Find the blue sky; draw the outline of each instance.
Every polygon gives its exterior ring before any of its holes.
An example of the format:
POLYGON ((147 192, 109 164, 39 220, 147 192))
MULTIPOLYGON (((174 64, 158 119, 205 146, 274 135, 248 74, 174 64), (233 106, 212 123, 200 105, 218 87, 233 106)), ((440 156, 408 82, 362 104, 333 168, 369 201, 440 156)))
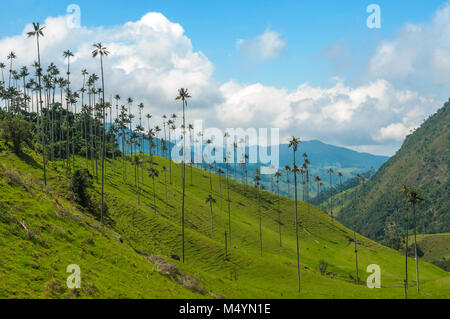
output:
POLYGON ((12 50, 18 54, 17 67, 31 64, 35 59, 34 43, 25 38, 23 31, 27 24, 38 21, 48 25, 42 44, 43 63, 55 62, 59 67, 64 67, 63 50, 70 49, 76 54, 73 60, 73 86, 80 85, 81 78, 76 72, 86 67, 90 73, 98 72, 98 66, 89 55, 92 43, 100 41, 107 44, 113 54, 105 61, 108 94, 120 93, 144 102, 147 111, 157 117, 179 110, 172 97, 178 86, 187 86, 193 93, 189 114, 193 120, 200 119, 215 127, 278 127, 283 141, 294 134, 306 140, 318 139, 324 142, 382 155, 392 155, 400 146, 405 136, 439 108, 448 97, 450 86, 447 80, 450 68, 450 5, 445 1, 376 0, 370 1, 288 1, 192 1, 92 0, 88 1, 12 0, 0 14, 0 61, 5 62, 7 54, 12 50), (366 7, 373 2, 381 7, 381 29, 368 29, 366 7), (70 28, 67 23, 71 16, 65 10, 72 2, 81 8, 81 28, 70 28))
POLYGON ((22 31, 23 26, 31 21, 42 21, 49 16, 65 15, 68 4, 76 3, 81 7, 82 24, 86 26, 112 26, 140 19, 146 12, 153 11, 161 12, 170 20, 182 25, 187 36, 191 39, 196 50, 200 50, 214 63, 216 79, 222 82, 234 79, 247 83, 260 82, 264 84, 292 89, 303 82, 321 86, 329 86, 334 75, 347 75, 346 79, 350 82, 358 81, 360 69, 367 60, 367 54, 375 48, 381 40, 391 38, 405 22, 421 22, 429 19, 442 2, 434 0, 420 1, 401 0, 391 1, 361 1, 357 0, 341 1, 300 1, 296 0, 274 1, 217 1, 205 0, 185 1, 151 0, 147 1, 137 0, 118 1, 106 0, 85 1, 47 0, 12 0, 7 10, 0 10, 1 27, 0 37, 16 34, 22 31), (280 33, 287 43, 283 56, 260 65, 249 67, 244 66, 235 49, 237 39, 257 36, 269 27, 280 33), (344 43, 351 51, 351 64, 343 74, 335 64, 324 57, 323 52, 336 41, 344 43), (366 24, 366 6, 372 3, 380 5, 382 12, 382 29, 367 29, 366 24))

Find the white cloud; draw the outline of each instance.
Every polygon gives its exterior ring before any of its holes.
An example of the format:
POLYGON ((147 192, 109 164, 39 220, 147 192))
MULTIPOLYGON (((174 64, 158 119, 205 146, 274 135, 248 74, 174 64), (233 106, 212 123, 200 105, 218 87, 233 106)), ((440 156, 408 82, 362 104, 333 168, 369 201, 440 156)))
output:
POLYGON ((405 81, 410 87, 415 85, 419 88, 425 84, 443 85, 448 88, 448 75, 450 71, 450 5, 446 4, 438 9, 430 22, 415 24, 407 24, 401 29, 393 40, 385 41, 377 48, 375 53, 371 58, 369 62, 368 73, 369 78, 379 77, 398 81, 405 81))
POLYGON ((232 122, 235 126, 250 127, 279 127, 281 136, 285 138, 293 134, 300 136, 305 139, 319 139, 325 142, 340 145, 349 145, 356 149, 358 145, 364 146, 364 150, 374 149, 378 154, 382 153, 383 146, 386 154, 390 154, 406 135, 412 127, 417 126, 423 117, 423 110, 435 102, 431 99, 426 99, 411 91, 395 89, 390 83, 384 80, 377 80, 364 86, 353 88, 346 85, 339 79, 334 87, 325 89, 304 84, 291 92, 281 89, 255 84, 242 86, 230 81, 221 86, 221 91, 224 97, 224 103, 218 105, 216 109, 223 126, 232 122))
POLYGON ((376 136, 375 137, 376 140, 390 140, 401 141, 404 139, 411 129, 411 128, 406 127, 404 123, 392 123, 386 127, 382 127, 380 130, 380 135, 376 136))
MULTIPOLYGON (((203 53, 194 51, 190 39, 184 35, 184 29, 178 24, 170 21, 160 13, 150 12, 143 16, 140 20, 111 28, 70 28, 67 22, 68 16, 46 18, 44 36, 41 40, 41 59, 44 66, 52 62, 58 65, 63 75, 66 62, 61 53, 69 48, 75 55, 71 62, 71 68, 73 87, 81 88, 81 70, 85 68, 91 73, 100 74, 99 61, 92 58, 92 43, 102 42, 111 53, 104 61, 107 93, 112 95, 118 93, 125 99, 130 96, 138 102, 143 101, 146 106, 145 112, 168 113, 178 110, 180 105, 174 99, 179 87, 188 87, 195 99, 194 108, 206 108, 220 100, 220 93, 215 82, 212 78, 213 65, 203 53)), ((14 62, 16 68, 25 65, 31 65, 36 59, 36 41, 26 37, 26 32, 31 30, 31 25, 27 25, 22 34, 0 40, 0 56, 5 58, 11 50, 15 51, 18 57, 14 62)))
POLYGON ((263 60, 278 57, 283 51, 287 43, 286 41, 282 39, 279 33, 268 28, 264 32, 264 33, 254 38, 243 39, 237 40, 237 46, 238 52, 246 56, 263 60))

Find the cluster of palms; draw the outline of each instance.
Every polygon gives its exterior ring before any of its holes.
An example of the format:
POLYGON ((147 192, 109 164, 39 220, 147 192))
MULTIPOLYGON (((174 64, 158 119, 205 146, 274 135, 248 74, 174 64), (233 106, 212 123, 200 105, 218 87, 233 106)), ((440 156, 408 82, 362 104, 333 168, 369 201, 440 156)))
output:
MULTIPOLYGON (((75 56, 69 49, 62 54, 67 60, 66 78, 54 64, 50 63, 45 71, 41 68, 40 38, 44 36, 44 27, 33 22, 33 29, 27 36, 36 38, 37 61, 32 65, 35 74, 31 77, 28 68, 24 66, 18 71, 14 70, 13 63, 17 57, 13 51, 8 55, 9 65, 9 76, 7 82, 4 75, 5 63, 0 63, 2 78, 0 85, 0 96, 8 114, 26 116, 35 123, 37 142, 42 148, 43 169, 44 183, 47 183, 46 165, 48 161, 62 160, 62 166, 71 171, 76 169, 75 155, 84 155, 86 168, 95 176, 98 184, 101 177, 101 222, 104 223, 104 189, 107 166, 106 157, 111 159, 111 171, 116 172, 116 157, 121 156, 123 181, 127 182, 127 160, 134 165, 134 184, 136 191, 138 204, 140 204, 140 186, 144 180, 144 170, 153 182, 153 210, 157 212, 155 181, 161 174, 154 166, 153 156, 158 155, 168 158, 169 168, 163 166, 160 171, 164 174, 165 196, 167 202, 167 182, 172 183, 172 148, 176 141, 174 141, 178 115, 162 116, 162 130, 160 125, 151 126, 152 114, 143 114, 144 103, 138 104, 138 114, 131 113, 134 101, 130 96, 123 105, 119 94, 114 96, 115 102, 105 100, 104 58, 110 54, 101 43, 93 44, 92 57, 100 60, 100 77, 84 69, 79 71, 82 77, 82 86, 78 89, 71 88, 71 59, 75 56), (144 127, 144 115, 147 120, 147 131, 144 127), (145 145, 148 145, 148 154, 145 154, 145 145)), ((219 195, 221 210, 223 198, 227 203, 228 229, 225 233, 225 244, 231 246, 231 209, 230 189, 231 163, 234 163, 234 179, 238 173, 238 162, 241 169, 242 182, 245 188, 248 184, 248 155, 244 154, 241 159, 230 158, 230 152, 225 151, 225 170, 214 162, 206 166, 203 158, 197 165, 205 171, 209 170, 210 182, 210 190, 205 202, 210 205, 211 223, 211 238, 214 239, 213 205, 217 200, 213 197, 212 174, 213 169, 219 176, 219 195), (226 196, 222 196, 222 174, 226 177, 226 196)), ((310 162, 306 153, 302 154, 303 162, 301 166, 297 166, 296 153, 301 142, 299 138, 293 137, 288 144, 293 151, 293 163, 284 167, 288 189, 288 196, 291 197, 290 174, 293 174, 295 207, 296 250, 297 256, 298 288, 300 292, 300 260, 298 194, 298 176, 303 190, 303 201, 309 202, 310 178, 310 162)), ((189 130, 189 143, 203 143, 203 134, 199 133, 196 139, 193 135, 193 124, 186 125, 186 113, 187 101, 191 97, 187 89, 180 88, 176 97, 182 104, 182 121, 179 125, 182 131, 183 151, 181 182, 182 186, 181 217, 182 249, 182 260, 185 261, 185 219, 186 175, 186 131, 189 130)), ((261 256, 263 251, 261 200, 261 192, 264 188, 259 169, 253 179, 258 205, 260 248, 261 256)), ((284 175, 278 170, 272 177, 272 191, 274 192, 274 177, 276 180, 278 201, 278 227, 280 248, 282 244, 282 230, 280 202, 280 179, 284 175)), ((333 183, 332 178, 334 171, 330 168, 327 173, 330 177, 330 216, 333 221, 333 183)), ((324 184, 319 176, 315 176, 319 196, 324 184)), ((190 153, 190 185, 193 185, 192 170, 194 162, 190 153)), ((419 197, 414 197, 408 190, 408 200, 415 205, 419 197)), ((230 144, 235 154, 243 140, 230 144)), ((358 274, 356 239, 356 233, 354 233, 357 278, 358 274)), ((339 172, 341 191, 343 174, 339 172)), ((225 142, 230 137, 228 133, 224 133, 225 142)), ((213 140, 206 140, 206 144, 213 145, 213 140)), ((219 151, 214 146, 213 153, 219 151)), ((320 209, 318 217, 320 222, 320 209)))
MULTIPOLYGON (((169 169, 162 167, 167 201, 167 170, 169 174, 169 183, 172 183, 172 170, 171 149, 176 141, 172 141, 176 128, 177 115, 162 116, 162 130, 158 124, 152 128, 149 122, 153 115, 147 114, 147 132, 143 126, 143 102, 138 105, 138 123, 133 123, 136 115, 131 112, 134 102, 132 98, 126 99, 126 104, 120 104, 121 98, 118 94, 114 96, 115 103, 105 100, 104 59, 110 52, 100 43, 94 44, 92 58, 100 58, 101 77, 84 69, 80 72, 83 80, 81 88, 76 90, 71 87, 71 59, 75 56, 70 50, 64 51, 63 55, 67 61, 66 77, 61 76, 61 71, 52 63, 43 71, 40 54, 40 38, 44 36, 44 28, 37 23, 33 23, 33 31, 28 33, 28 37, 36 37, 37 61, 33 65, 36 73, 31 77, 26 67, 22 67, 20 74, 13 70, 13 60, 17 57, 12 51, 8 58, 10 62, 8 86, 3 75, 4 64, 0 64, 2 69, 1 96, 8 113, 26 115, 36 122, 37 133, 42 149, 44 183, 47 183, 46 165, 48 161, 62 160, 63 166, 70 171, 76 169, 75 155, 84 155, 86 168, 96 177, 97 183, 101 177, 101 220, 103 224, 104 204, 104 188, 107 168, 105 157, 112 159, 111 171, 115 172, 116 168, 115 162, 117 154, 122 160, 122 174, 125 182, 127 178, 126 161, 130 161, 134 166, 134 184, 136 188, 138 204, 140 203, 140 186, 146 169, 153 182, 154 211, 156 211, 155 179, 159 177, 159 172, 154 166, 153 155, 158 154, 169 158, 169 169), (146 142, 148 146, 148 156, 143 156, 146 142), (82 105, 77 109, 79 101, 82 105), (163 131, 163 137, 159 136, 163 131)), ((225 163, 225 171, 214 162, 205 168, 203 159, 198 165, 210 172, 210 191, 205 203, 210 203, 211 217, 211 237, 214 238, 213 205, 217 200, 213 197, 212 180, 212 172, 213 168, 219 176, 226 175, 226 197, 228 216, 228 229, 225 235, 227 244, 231 245, 231 224, 230 187, 231 163, 234 163, 234 178, 240 165, 243 185, 248 185, 247 154, 243 155, 242 159, 230 158, 230 152, 226 152, 225 163)), ((186 129, 190 130, 190 143, 199 141, 193 139, 193 127, 190 123, 187 127, 185 114, 187 100, 191 97, 187 89, 181 88, 176 99, 182 102, 182 120, 180 124, 183 134, 181 228, 182 236, 182 258, 185 259, 185 231, 186 145, 186 129)), ((300 140, 294 138, 289 145, 294 148, 294 158, 292 172, 294 176, 295 199, 297 202, 297 173, 301 174, 305 200, 309 195, 309 175, 307 154, 303 154, 304 162, 300 169, 296 166, 295 155, 300 140)), ((260 234, 260 249, 262 255, 262 217, 260 207, 260 194, 259 190, 263 188, 258 170, 254 179, 257 192, 260 234)), ((296 204, 297 262, 300 288, 300 267, 298 233, 298 213, 296 204)), ((281 211, 278 201, 278 219, 281 247, 281 211)), ((235 155, 238 144, 245 141, 231 143, 235 155)), ((191 185, 193 185, 192 172, 193 160, 190 160, 191 185)), ((281 173, 277 172, 278 197, 281 173)), ((222 185, 220 177, 220 205, 222 206, 222 185)), ((226 141, 230 136, 226 132, 224 137, 226 141)), ((199 133, 198 138, 203 140, 203 134, 199 133)), ((205 144, 212 144, 213 140, 208 140, 205 144)), ((218 152, 214 146, 213 153, 218 152)))

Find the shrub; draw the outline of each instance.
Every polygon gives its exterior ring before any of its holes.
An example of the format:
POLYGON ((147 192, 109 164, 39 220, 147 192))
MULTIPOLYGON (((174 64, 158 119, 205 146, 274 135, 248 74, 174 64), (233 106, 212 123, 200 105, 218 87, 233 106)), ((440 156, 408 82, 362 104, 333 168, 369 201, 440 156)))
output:
POLYGON ((23 180, 20 174, 15 170, 5 170, 3 173, 6 183, 12 186, 17 185, 23 185, 23 180))
POLYGON ((22 147, 23 143, 30 144, 32 136, 31 135, 32 128, 30 122, 26 121, 19 116, 13 115, 8 115, 0 121, 0 135, 7 143, 12 142, 14 152, 19 155, 22 151, 22 147))
POLYGON ((321 260, 319 261, 319 265, 318 267, 321 274, 321 275, 325 275, 327 272, 328 262, 324 261, 325 260, 321 260))
POLYGON ((82 170, 77 170, 72 174, 71 188, 75 198, 75 201, 83 207, 85 208, 89 208, 91 201, 90 196, 88 192, 88 188, 92 185, 92 177, 87 169, 80 169, 82 170))

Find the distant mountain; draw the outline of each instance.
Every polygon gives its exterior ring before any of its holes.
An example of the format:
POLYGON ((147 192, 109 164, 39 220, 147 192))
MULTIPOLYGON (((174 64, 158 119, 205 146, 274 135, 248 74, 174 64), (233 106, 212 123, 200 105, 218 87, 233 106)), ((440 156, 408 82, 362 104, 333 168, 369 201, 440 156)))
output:
POLYGON ((380 168, 374 176, 357 191, 360 198, 353 209, 351 202, 339 213, 339 220, 344 224, 354 228, 363 235, 378 240, 384 240, 387 244, 390 238, 405 228, 404 203, 403 196, 400 191, 403 183, 417 189, 426 200, 419 206, 417 213, 417 225, 419 233, 441 233, 450 232, 450 187, 449 178, 450 148, 450 100, 435 114, 428 119, 413 133, 407 137, 399 151, 380 168))
MULTIPOLYGON (((329 175, 327 173, 328 168, 332 168, 336 171, 342 171, 344 175, 343 180, 344 182, 352 178, 358 173, 371 174, 390 158, 386 156, 380 156, 359 152, 342 147, 326 144, 317 140, 311 141, 302 141, 297 152, 297 165, 300 166, 303 161, 302 154, 307 152, 310 163, 310 193, 312 197, 315 193, 316 189, 316 185, 313 181, 314 176, 319 176, 324 180, 325 184, 324 189, 328 188, 329 175)), ((279 168, 283 174, 280 180, 280 194, 284 195, 288 195, 287 177, 284 170, 285 165, 292 166, 293 156, 292 151, 287 144, 279 144, 279 168)), ((242 166, 236 164, 236 173, 234 172, 235 164, 230 164, 230 177, 239 182, 243 182, 243 173, 242 166)), ((247 179, 250 185, 256 171, 263 164, 259 163, 247 164, 247 179)), ((262 183, 266 190, 271 191, 276 191, 272 179, 273 175, 262 175, 262 183)), ((155 139, 154 142, 157 146, 152 149, 154 154, 168 158, 168 151, 165 155, 161 151, 161 144, 159 139, 155 139)), ((250 150, 255 151, 258 155, 260 146, 253 146, 245 148, 248 155, 250 150)), ((149 149, 148 142, 144 140, 144 152, 148 153, 149 149)), ((219 167, 225 170, 225 164, 215 164, 215 170, 219 167)), ((217 148, 219 153, 226 154, 221 148, 217 148)), ((293 182, 293 178, 291 175, 290 179, 291 187, 293 182)), ((268 153, 265 146, 261 151, 268 153)), ((301 193, 301 187, 299 187, 299 197, 301 193)), ((292 189, 290 197, 294 196, 292 189)), ((337 182, 336 175, 333 182, 337 182)), ((203 168, 207 168, 206 163, 203 168)), ((171 142, 167 145, 173 145, 171 142)))
MULTIPOLYGON (((377 169, 390 158, 386 156, 379 156, 366 153, 362 153, 342 147, 326 144, 318 140, 313 140, 311 141, 304 141, 300 144, 299 151, 300 155, 307 152, 310 161, 314 166, 352 168, 360 168, 366 170, 372 169, 377 169)), ((288 145, 282 144, 280 147, 280 165, 292 165, 292 149, 289 149, 288 145)))

